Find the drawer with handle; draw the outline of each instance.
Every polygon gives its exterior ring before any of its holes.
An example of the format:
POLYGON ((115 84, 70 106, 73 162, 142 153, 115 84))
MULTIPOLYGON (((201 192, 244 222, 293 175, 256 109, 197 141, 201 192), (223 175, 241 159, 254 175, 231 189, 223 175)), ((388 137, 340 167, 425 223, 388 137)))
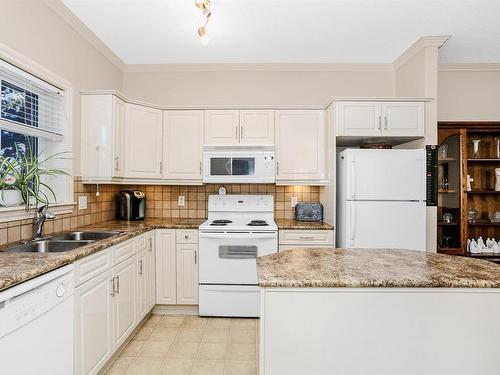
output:
POLYGON ((148 245, 147 240, 147 236, 143 234, 135 238, 137 252, 139 252, 147 248, 148 245))
POLYGON ((279 244, 296 245, 318 245, 333 246, 333 230, 279 230, 279 244))
POLYGON ((119 263, 128 258, 136 253, 136 246, 135 239, 132 239, 125 242, 119 244, 112 247, 113 261, 113 265, 115 265, 119 263))
POLYGON ((111 259, 111 247, 86 257, 79 260, 75 262, 74 269, 74 273, 75 285, 77 286, 85 282, 102 273, 111 267, 112 260, 111 259))
POLYGON ((198 230, 189 230, 180 229, 176 230, 176 243, 184 244, 185 243, 198 243, 198 230))

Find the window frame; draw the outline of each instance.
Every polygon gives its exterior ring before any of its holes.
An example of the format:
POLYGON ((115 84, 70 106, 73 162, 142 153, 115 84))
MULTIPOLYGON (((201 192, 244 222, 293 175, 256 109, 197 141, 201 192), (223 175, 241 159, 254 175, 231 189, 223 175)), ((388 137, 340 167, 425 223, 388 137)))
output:
MULTIPOLYGON (((63 123, 62 136, 58 135, 53 135, 52 140, 57 142, 58 148, 61 150, 70 151, 70 157, 74 155, 72 127, 73 123, 73 94, 74 90, 72 84, 68 81, 37 63, 0 42, 0 58, 31 75, 61 89, 64 93, 63 97, 64 113, 65 117, 63 123)), ((57 215, 72 213, 76 204, 74 201, 74 165, 73 160, 66 160, 64 168, 69 174, 58 176, 58 190, 65 192, 64 196, 60 196, 60 202, 50 205, 50 211, 57 215)), ((24 206, 18 207, 0 207, 0 222, 5 222, 32 218, 34 212, 26 212, 24 206)), ((39 134, 37 128, 33 128, 30 132, 31 136, 38 137, 38 149, 42 150, 47 137, 46 132, 39 134)), ((26 133, 24 125, 10 124, 6 124, 2 122, 1 129, 16 132, 20 132, 18 127, 22 127, 26 133)))

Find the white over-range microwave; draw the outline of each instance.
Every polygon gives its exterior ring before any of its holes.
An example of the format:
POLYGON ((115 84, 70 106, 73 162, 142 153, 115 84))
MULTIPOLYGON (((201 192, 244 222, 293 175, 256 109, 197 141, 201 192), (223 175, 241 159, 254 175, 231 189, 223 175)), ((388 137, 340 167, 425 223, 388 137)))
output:
POLYGON ((203 182, 208 183, 275 183, 275 154, 274 150, 267 150, 262 148, 256 149, 248 149, 228 148, 226 149, 205 149, 203 157, 203 182))

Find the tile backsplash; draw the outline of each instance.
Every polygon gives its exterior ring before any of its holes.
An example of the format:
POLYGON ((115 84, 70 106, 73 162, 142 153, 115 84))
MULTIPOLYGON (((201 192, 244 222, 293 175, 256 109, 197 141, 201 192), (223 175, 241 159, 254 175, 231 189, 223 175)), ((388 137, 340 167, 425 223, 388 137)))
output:
POLYGON ((293 209, 290 204, 291 197, 296 196, 298 201, 319 201, 319 187, 315 186, 277 186, 273 184, 228 184, 224 185, 216 184, 209 184, 201 186, 135 186, 133 187, 146 192, 146 217, 179 218, 207 218, 207 206, 208 196, 212 194, 217 194, 219 188, 223 185, 226 189, 228 194, 270 194, 274 195, 275 203, 275 218, 293 218, 293 209), (185 196, 185 206, 178 206, 178 196, 185 196))
MULTIPOLYGON (((320 187, 316 186, 277 186, 273 184, 208 184, 200 186, 133 185, 99 185, 99 196, 96 196, 97 185, 84 185, 79 178, 75 178, 74 192, 74 202, 78 202, 78 197, 87 195, 88 207, 84 210, 75 209, 72 213, 59 215, 53 220, 48 220, 45 225, 45 233, 49 234, 69 230, 86 225, 96 224, 114 219, 116 210, 116 193, 123 189, 138 189, 146 192, 146 217, 167 218, 177 219, 179 218, 202 219, 207 217, 207 207, 208 195, 217 194, 219 187, 224 186, 229 194, 274 194, 275 206, 275 218, 293 219, 294 211, 290 204, 291 197, 296 197, 298 201, 319 201, 320 187), (185 197, 185 203, 183 207, 178 206, 178 199, 181 195, 185 197)), ((0 223, 0 245, 32 238, 32 219, 0 223)))

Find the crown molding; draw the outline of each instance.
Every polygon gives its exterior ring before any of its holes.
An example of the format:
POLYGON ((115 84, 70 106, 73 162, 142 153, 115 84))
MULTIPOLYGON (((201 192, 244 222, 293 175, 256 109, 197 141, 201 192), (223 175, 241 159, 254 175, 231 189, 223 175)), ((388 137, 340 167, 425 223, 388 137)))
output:
POLYGON ((45 3, 69 25, 81 36, 95 48, 116 67, 122 71, 124 70, 125 65, 123 61, 105 44, 78 18, 70 10, 61 0, 44 0, 45 3))
POLYGON ((193 72, 240 71, 253 71, 292 72, 342 72, 383 71, 393 71, 393 66, 389 63, 209 63, 201 64, 192 63, 188 64, 131 64, 125 65, 123 71, 129 73, 193 72))
POLYGON ((418 53, 425 48, 430 47, 440 48, 451 36, 449 34, 444 36, 427 36, 421 37, 416 41, 397 58, 393 63, 393 67, 396 71, 398 69, 407 62, 418 53))
POLYGON ((444 64, 439 64, 438 70, 441 71, 480 71, 487 72, 496 71, 500 71, 500 63, 446 63, 444 64))

